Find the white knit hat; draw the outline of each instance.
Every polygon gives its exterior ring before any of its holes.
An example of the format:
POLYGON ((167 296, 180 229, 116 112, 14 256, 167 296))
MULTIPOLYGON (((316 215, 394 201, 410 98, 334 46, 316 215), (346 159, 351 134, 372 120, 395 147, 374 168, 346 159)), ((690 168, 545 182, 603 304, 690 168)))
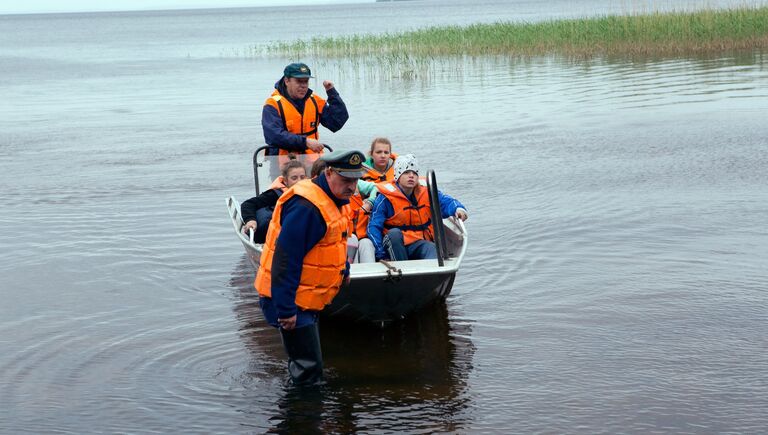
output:
POLYGON ((407 155, 402 155, 397 158, 394 164, 394 181, 397 182, 402 174, 407 171, 415 171, 418 175, 419 169, 418 162, 414 155, 410 154, 405 154, 407 155))

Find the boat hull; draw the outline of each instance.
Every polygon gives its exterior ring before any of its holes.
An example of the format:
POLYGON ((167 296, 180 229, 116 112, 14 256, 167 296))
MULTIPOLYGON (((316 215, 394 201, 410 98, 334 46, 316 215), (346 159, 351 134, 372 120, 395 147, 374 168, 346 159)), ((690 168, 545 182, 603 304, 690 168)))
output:
MULTIPOLYGON (((466 231, 461 221, 450 219, 443 222, 446 232, 450 257, 444 260, 444 266, 439 266, 437 260, 416 260, 352 264, 350 268, 350 283, 342 287, 332 303, 321 312, 323 316, 359 322, 368 322, 382 324, 400 320, 437 301, 444 300, 451 291, 456 274, 466 249, 466 231)), ((227 201, 227 205, 234 229, 244 248, 254 269, 258 270, 262 245, 251 242, 241 231, 243 223, 239 216, 239 203, 231 196, 227 201)))

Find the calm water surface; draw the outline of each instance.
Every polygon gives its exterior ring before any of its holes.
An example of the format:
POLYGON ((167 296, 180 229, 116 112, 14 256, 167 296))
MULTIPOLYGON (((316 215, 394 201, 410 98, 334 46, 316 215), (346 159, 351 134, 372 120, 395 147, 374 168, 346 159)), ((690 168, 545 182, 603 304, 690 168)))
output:
POLYGON ((637 10, 725 6, 743 2, 564 2, 482 1, 469 7, 453 1, 207 11, 19 16, 0 16, 0 403, 0 433, 170 433, 352 432, 759 433, 768 428, 768 233, 768 61, 762 52, 730 53, 712 57, 571 61, 550 57, 527 59, 438 59, 429 71, 406 79, 389 71, 312 59, 318 80, 334 79, 352 114, 341 133, 324 132, 323 139, 339 149, 365 148, 373 136, 390 136, 398 152, 411 152, 436 171, 442 188, 469 206, 470 248, 449 300, 387 330, 324 322, 321 327, 329 381, 324 390, 300 395, 286 386, 283 353, 278 335, 263 322, 251 285, 254 274, 227 220, 224 200, 229 194, 243 200, 252 194, 250 155, 262 142, 260 108, 288 58, 251 56, 252 48, 280 39, 351 32, 401 30, 425 25, 592 15, 637 10))

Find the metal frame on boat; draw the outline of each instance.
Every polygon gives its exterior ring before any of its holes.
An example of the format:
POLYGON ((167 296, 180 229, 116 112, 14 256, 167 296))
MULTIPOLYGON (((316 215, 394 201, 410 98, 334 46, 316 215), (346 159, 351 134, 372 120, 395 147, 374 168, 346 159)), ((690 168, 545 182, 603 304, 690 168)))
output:
MULTIPOLYGON (((384 261, 372 263, 355 263, 351 265, 349 285, 343 286, 331 304, 322 311, 323 316, 340 317, 351 320, 384 324, 401 319, 433 302, 444 299, 450 293, 455 277, 467 249, 467 230, 462 221, 453 217, 440 219, 440 208, 437 204, 437 186, 434 171, 428 170, 427 183, 433 216, 432 221, 443 225, 435 225, 434 235, 438 256, 438 260, 384 261)), ((240 212, 240 203, 231 195, 226 201, 229 214, 235 232, 245 249, 254 269, 258 270, 262 246, 242 233, 243 223, 240 212)), ((261 151, 265 151, 266 147, 261 147, 254 154, 254 171, 256 191, 260 192, 259 169, 263 175, 268 163, 257 157, 261 151)))

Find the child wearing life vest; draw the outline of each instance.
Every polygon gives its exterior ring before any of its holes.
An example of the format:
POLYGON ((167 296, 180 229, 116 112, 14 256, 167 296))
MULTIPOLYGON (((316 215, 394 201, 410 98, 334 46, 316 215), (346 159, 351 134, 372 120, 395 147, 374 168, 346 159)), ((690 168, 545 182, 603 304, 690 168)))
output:
MULTIPOLYGON (((375 262, 373 243, 367 237, 367 229, 368 219, 375 199, 377 194, 377 189, 374 183, 360 179, 357 184, 355 193, 350 199, 350 203, 344 207, 344 211, 350 222, 350 226, 348 232, 348 253, 347 258, 350 263, 356 263, 375 262)), ((311 171, 311 178, 313 178, 323 171, 326 165, 325 160, 319 159, 313 165, 311 171)))
MULTIPOLYGON (((376 184, 379 192, 369 219, 367 234, 374 246, 376 261, 384 259, 397 261, 423 259, 437 259, 437 254, 433 239, 433 226, 426 184, 418 178, 419 170, 418 162, 413 155, 407 154, 397 158, 394 165, 394 182, 385 182, 376 184)), ((438 191, 438 198, 442 219, 452 216, 465 221, 468 217, 466 209, 459 201, 438 191)))
POLYGON ((367 228, 371 211, 378 191, 375 183, 361 180, 358 181, 356 192, 351 198, 346 211, 350 222, 350 226, 348 242, 348 258, 351 263, 358 263, 375 262, 375 252, 373 244, 367 237, 367 228))
POLYGON ((279 198, 285 190, 300 181, 307 178, 305 169, 302 163, 297 160, 290 160, 282 166, 281 173, 282 175, 275 179, 270 188, 257 196, 244 201, 241 205, 241 212, 242 218, 245 223, 242 229, 243 233, 249 236, 249 231, 254 230, 254 236, 253 241, 256 243, 264 243, 268 228, 273 212, 275 206, 279 198))
POLYGON ((388 181, 393 181, 394 177, 394 163, 397 157, 392 151, 392 146, 390 140, 384 137, 377 137, 372 141, 369 152, 369 158, 362 164, 367 172, 363 175, 362 180, 376 183, 388 181))

